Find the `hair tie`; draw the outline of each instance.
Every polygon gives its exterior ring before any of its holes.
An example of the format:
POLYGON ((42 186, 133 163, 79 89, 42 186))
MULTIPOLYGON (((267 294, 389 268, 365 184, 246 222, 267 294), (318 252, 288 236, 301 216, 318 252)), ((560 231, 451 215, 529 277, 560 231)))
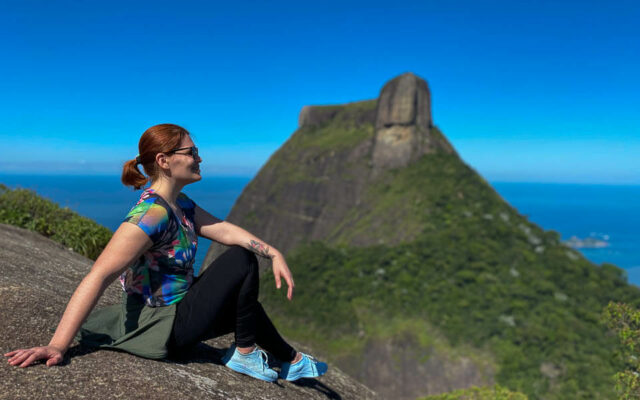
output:
POLYGON ((139 154, 138 154, 135 159, 136 159, 136 165, 138 164, 142 164, 142 162, 139 154))

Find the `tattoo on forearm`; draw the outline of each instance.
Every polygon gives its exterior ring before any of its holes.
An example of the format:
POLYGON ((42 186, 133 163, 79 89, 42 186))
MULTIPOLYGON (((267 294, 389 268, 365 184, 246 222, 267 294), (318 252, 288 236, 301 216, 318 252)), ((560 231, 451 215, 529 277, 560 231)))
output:
POLYGON ((259 241, 251 240, 249 244, 249 250, 250 250, 259 255, 266 258, 271 258, 272 255, 269 252, 269 248, 259 241))

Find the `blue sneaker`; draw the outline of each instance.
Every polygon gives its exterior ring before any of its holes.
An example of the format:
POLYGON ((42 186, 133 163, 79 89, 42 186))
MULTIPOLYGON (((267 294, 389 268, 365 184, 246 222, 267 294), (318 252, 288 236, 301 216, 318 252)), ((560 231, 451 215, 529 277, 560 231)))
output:
POLYGON ((256 348, 251 353, 243 354, 238 351, 233 343, 222 360, 225 366, 237 372, 259 379, 270 382, 274 382, 278 379, 278 374, 275 370, 268 368, 268 358, 265 352, 256 348))
POLYGON ((328 369, 328 365, 326 363, 318 361, 313 357, 303 353, 299 353, 303 356, 300 361, 294 364, 287 362, 283 362, 281 368, 279 375, 280 378, 289 381, 294 381, 303 378, 310 378, 324 375, 328 369))

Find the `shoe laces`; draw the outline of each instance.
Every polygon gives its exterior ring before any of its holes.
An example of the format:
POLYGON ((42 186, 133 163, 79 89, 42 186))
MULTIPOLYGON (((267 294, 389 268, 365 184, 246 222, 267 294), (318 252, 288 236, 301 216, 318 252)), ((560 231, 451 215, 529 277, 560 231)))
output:
POLYGON ((301 353, 303 358, 304 356, 305 358, 305 356, 315 363, 317 360, 311 355, 305 353, 301 353))
POLYGON ((261 358, 263 362, 262 366, 263 370, 268 369, 268 357, 265 351, 261 349, 257 349, 258 354, 259 352, 259 357, 261 358))

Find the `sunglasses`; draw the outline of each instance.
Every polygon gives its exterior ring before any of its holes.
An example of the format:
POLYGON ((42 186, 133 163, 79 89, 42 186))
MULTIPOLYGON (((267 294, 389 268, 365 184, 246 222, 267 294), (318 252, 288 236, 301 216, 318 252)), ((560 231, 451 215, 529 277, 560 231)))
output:
POLYGON ((195 159, 199 158, 198 157, 198 150, 196 146, 191 146, 193 147, 185 147, 181 148, 173 149, 166 153, 174 153, 177 151, 189 149, 189 152, 185 153, 177 153, 180 154, 185 155, 189 155, 195 159))

